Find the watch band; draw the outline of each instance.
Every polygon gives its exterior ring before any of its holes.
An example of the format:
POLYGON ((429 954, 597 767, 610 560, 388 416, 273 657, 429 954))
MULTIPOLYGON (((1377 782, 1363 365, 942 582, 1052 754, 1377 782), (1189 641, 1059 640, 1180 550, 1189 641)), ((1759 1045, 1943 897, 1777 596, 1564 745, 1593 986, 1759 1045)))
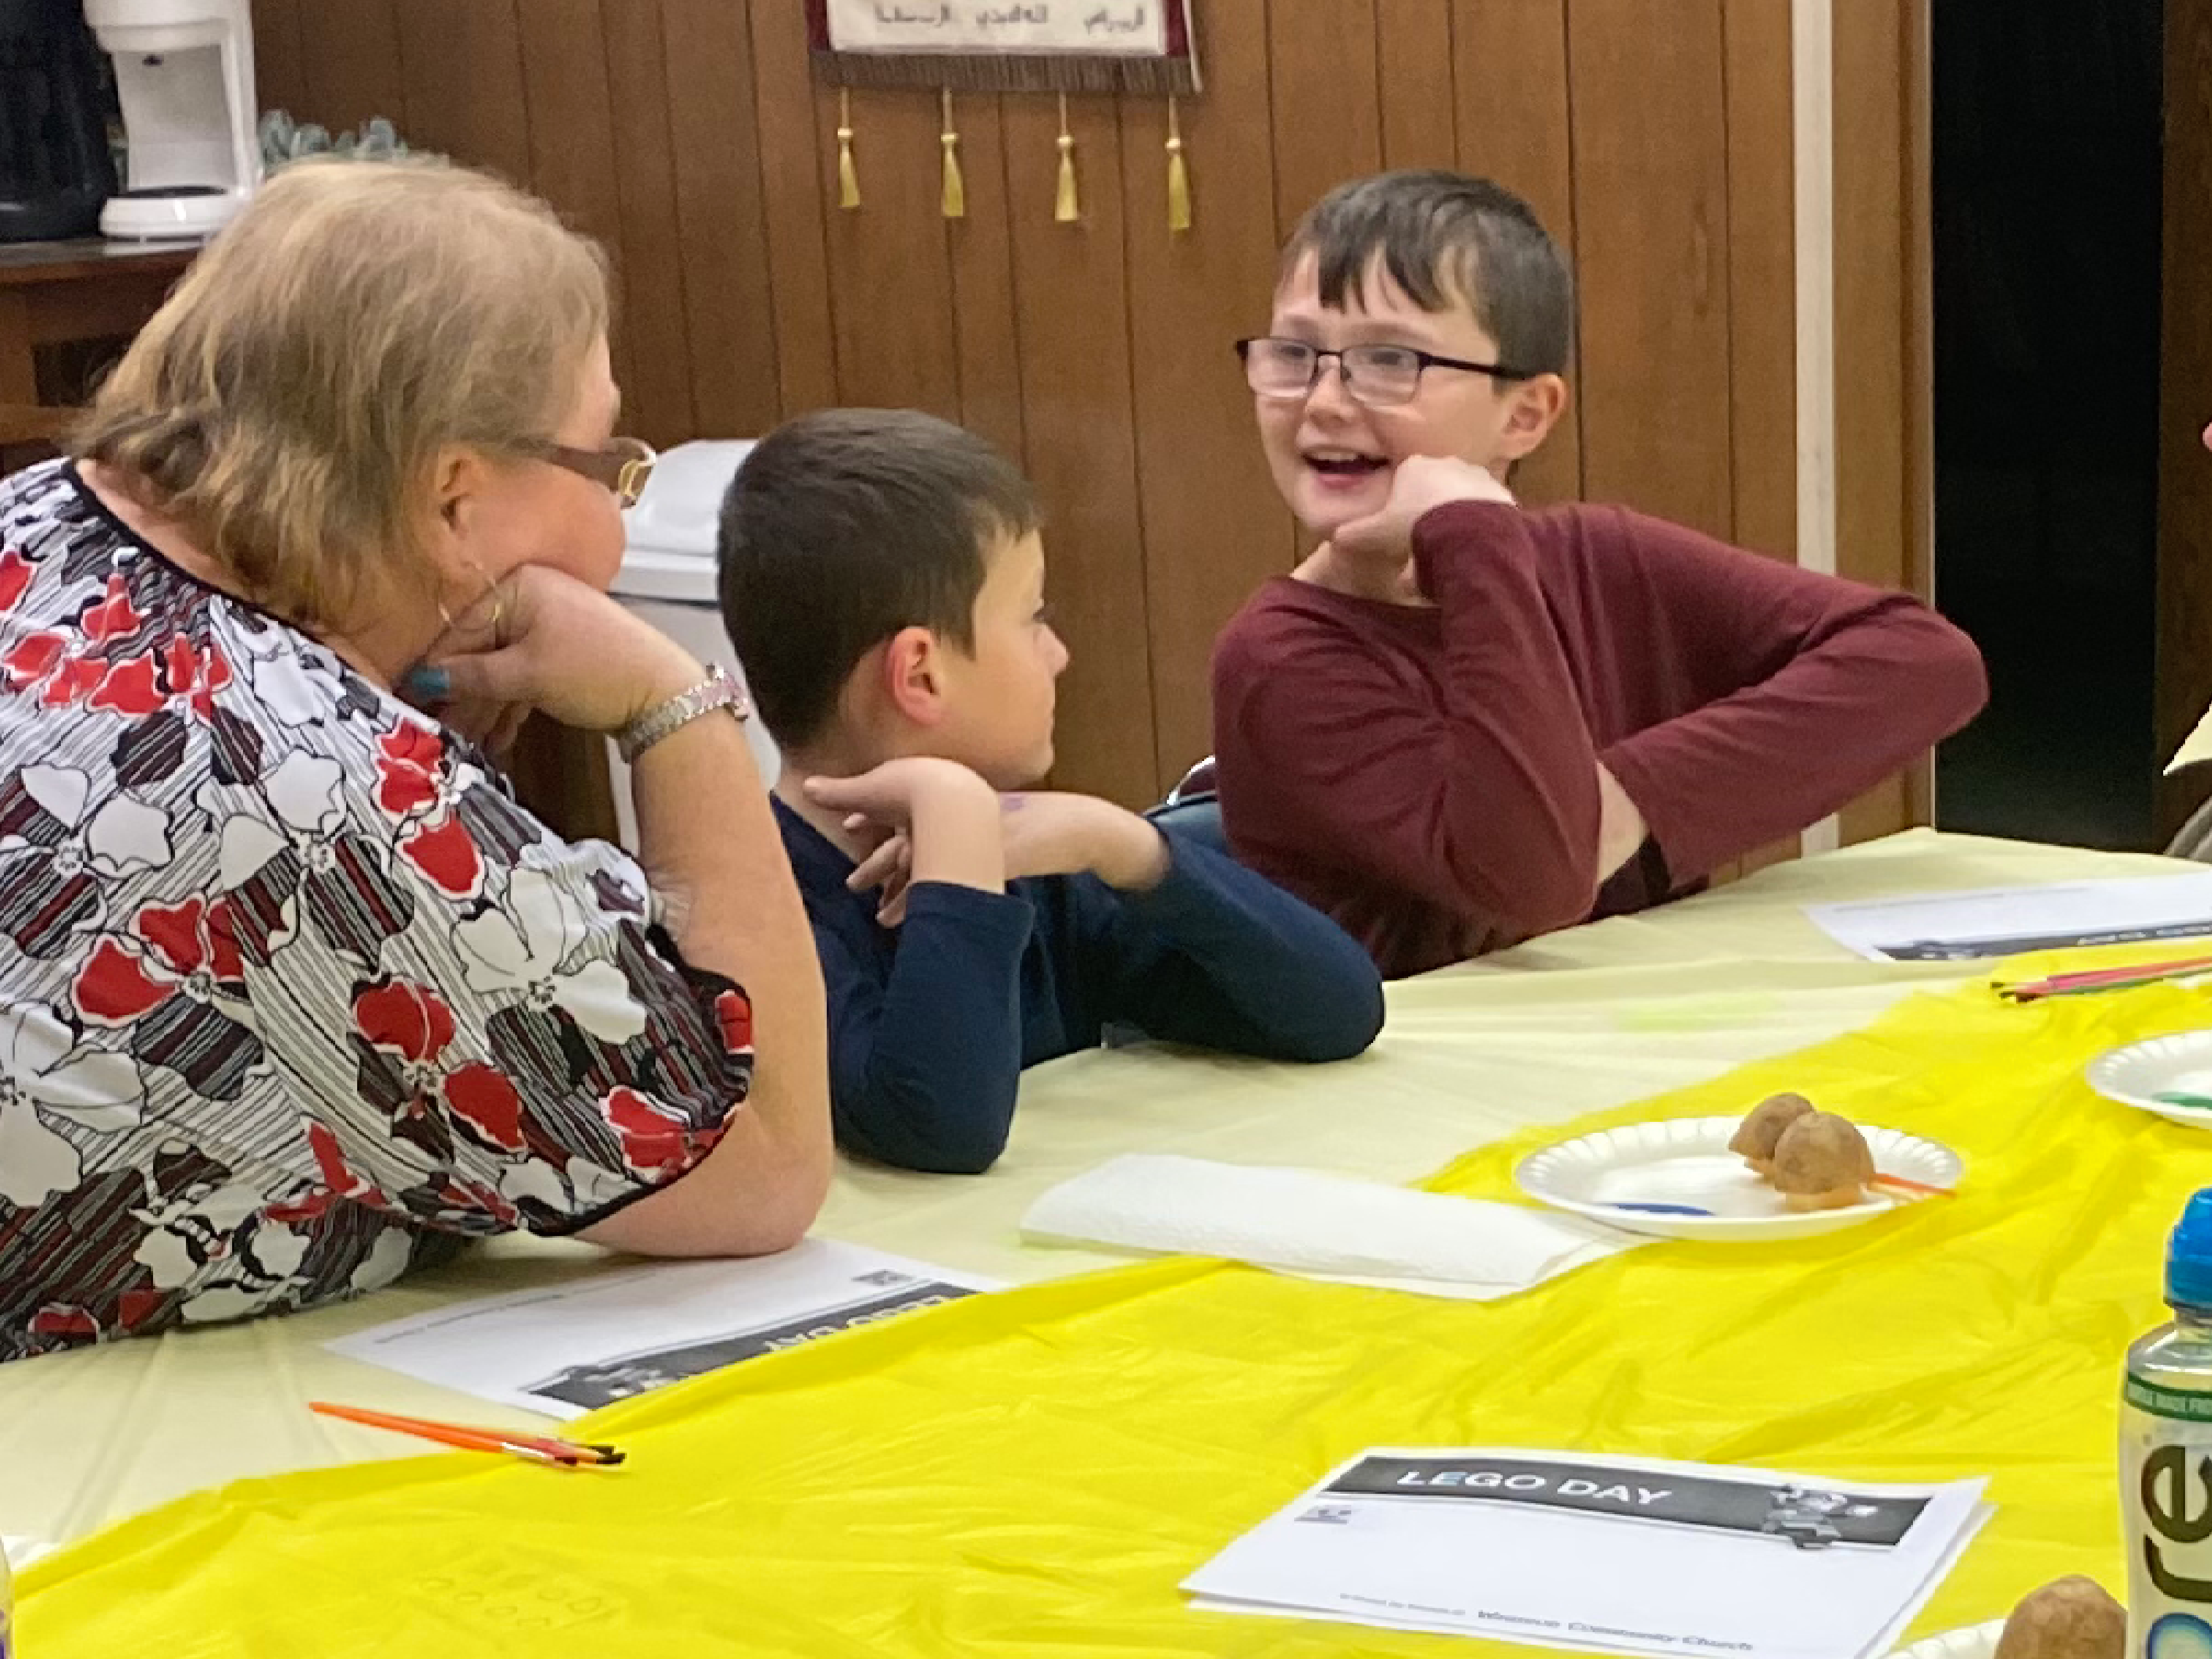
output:
POLYGON ((727 709, 740 722, 749 718, 752 710, 750 701, 739 683, 720 665, 711 666, 706 680, 649 710, 615 736, 618 751, 625 764, 633 763, 642 753, 690 723, 719 709, 727 709))

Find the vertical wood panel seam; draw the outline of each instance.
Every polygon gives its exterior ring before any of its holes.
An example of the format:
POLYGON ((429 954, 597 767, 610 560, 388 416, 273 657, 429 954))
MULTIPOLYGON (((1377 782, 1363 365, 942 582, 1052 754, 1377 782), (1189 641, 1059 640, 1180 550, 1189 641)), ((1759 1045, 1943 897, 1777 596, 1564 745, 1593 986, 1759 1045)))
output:
POLYGON ((394 68, 397 75, 396 98, 397 108, 391 112, 390 117, 403 137, 408 129, 410 123, 407 87, 409 83, 406 68, 405 30, 402 24, 397 0, 392 0, 391 9, 394 68))
MULTIPOLYGON (((676 252, 674 277, 677 318, 682 327, 689 358, 689 322, 691 305, 688 272, 690 261, 684 256, 681 210, 682 191, 678 180, 678 164, 676 150, 676 131, 668 79, 668 55, 665 5, 657 0, 652 7, 653 35, 664 99, 664 120, 668 129, 670 216, 676 252)), ((698 400, 699 377, 695 362, 686 362, 684 380, 689 410, 688 430, 696 436, 702 432, 698 400)), ((757 63, 757 44, 754 48, 754 61, 757 63)), ((775 285, 770 282, 771 302, 775 285)), ((758 123, 756 115, 756 143, 758 123)))
MULTIPOLYGON (((627 276, 630 264, 627 243, 629 218, 629 183, 612 131, 618 117, 611 66, 611 27, 618 26, 618 20, 610 20, 610 8, 603 3, 594 5, 600 23, 597 31, 600 46, 596 55, 610 116, 609 147, 613 186, 614 222, 611 236, 617 270, 627 276)), ((619 295, 623 314, 610 319, 611 327, 626 331, 635 308, 628 280, 621 283, 619 295)), ((653 0, 653 9, 657 20, 659 9, 658 0, 653 0)))
POLYGON ((319 110, 325 103, 325 94, 313 67, 319 54, 310 54, 306 47, 307 30, 304 19, 299 18, 296 5, 295 10, 295 33, 298 63, 299 88, 305 100, 305 105, 301 111, 295 112, 302 121, 308 118, 310 111, 319 110))
POLYGON ((1735 310, 1742 297, 1736 293, 1732 269, 1735 246, 1733 143, 1736 111, 1730 74, 1729 13, 1731 0, 1719 0, 1717 9, 1720 31, 1718 62, 1721 86, 1722 145, 1720 156, 1723 185, 1721 203, 1722 238, 1720 260, 1730 272, 1726 309, 1728 325, 1723 331, 1726 361, 1725 373, 1729 388, 1728 447, 1729 486, 1728 501, 1729 541, 1741 545, 1744 531, 1739 519, 1737 481, 1744 468, 1739 405, 1735 392, 1735 310))
POLYGON ((1135 527, 1136 581, 1145 617, 1142 636, 1146 658, 1143 677, 1146 704, 1145 722, 1156 793, 1164 793, 1166 787, 1160 738, 1160 701, 1154 681, 1150 615, 1152 599, 1148 538, 1142 490, 1142 441, 1137 386, 1141 358, 1135 295, 1138 285, 1131 258, 1131 243, 1139 216, 1127 185, 1128 174, 1125 125, 1120 118, 1121 97, 1114 94, 1115 119, 1110 123, 1115 152, 1111 177, 1121 200, 1121 247, 1127 368, 1123 392, 1129 434, 1129 483, 1135 527))
POLYGON ((1798 564, 1806 568, 1834 574, 1838 523, 1835 376, 1835 294, 1832 11, 1830 0, 1791 0, 1794 222, 1796 247, 1798 506, 1798 564))
MULTIPOLYGON (((1266 0, 1261 13, 1261 49, 1266 66, 1267 110, 1265 129, 1269 161, 1268 196, 1275 243, 1279 250, 1286 238, 1289 228, 1284 223, 1279 188, 1279 168, 1276 164, 1277 134, 1276 73, 1273 49, 1273 7, 1279 0, 1266 0)), ((1290 3, 1291 0, 1279 0, 1282 3, 1290 3)))
MULTIPOLYGON (((1279 277, 1280 252, 1287 238, 1287 230, 1281 222, 1279 205, 1279 167, 1276 150, 1274 116, 1274 63, 1273 47, 1272 6, 1275 0, 1260 0, 1260 52, 1265 69, 1263 77, 1267 100, 1264 150, 1266 175, 1264 199, 1269 205, 1273 248, 1268 268, 1269 288, 1267 301, 1270 326, 1276 284, 1279 277)), ((1294 514, 1285 512, 1287 550, 1280 568, 1286 572, 1296 568, 1302 556, 1304 532, 1294 514)), ((1251 441, 1258 442, 1256 430, 1251 441)))
MULTIPOLYGON (((959 223, 940 213, 938 223, 940 234, 939 245, 945 268, 946 300, 950 312, 948 321, 951 343, 952 409, 959 413, 965 425, 968 392, 967 353, 963 342, 961 319, 963 311, 961 271, 954 240, 959 223)), ((940 124, 943 120, 943 103, 939 101, 940 124)))
MULTIPOLYGON (((1796 259, 1796 451, 1798 472, 1797 562, 1801 567, 1833 574, 1835 569, 1838 505, 1834 367, 1833 116, 1834 68, 1831 0, 1791 0, 1791 84, 1793 118, 1793 223, 1796 259)), ((1840 844, 1840 819, 1832 815, 1802 831, 1800 847, 1807 855, 1833 850, 1840 844)))
POLYGON ((1460 117, 1460 104, 1456 77, 1458 58, 1456 48, 1456 7, 1448 1, 1443 9, 1446 36, 1444 46, 1448 105, 1447 110, 1450 135, 1450 155, 1456 166, 1462 156, 1460 117))
MULTIPOLYGON (((1017 459, 1025 475, 1030 471, 1031 462, 1027 417, 1029 401, 1021 326, 1020 267, 1017 253, 1017 239, 1010 227, 1004 240, 1006 264, 1008 314, 1012 339, 1015 416, 1019 448, 1017 459)), ((1006 94, 997 96, 996 129, 1000 198, 1010 216, 1014 200, 1006 94)))
MULTIPOLYGON (((811 149, 815 154, 817 199, 823 204, 821 216, 823 251, 824 303, 830 322, 829 340, 832 390, 836 404, 842 405, 851 402, 844 377, 846 366, 842 351, 843 331, 841 325, 836 241, 832 234, 833 215, 865 209, 847 210, 830 197, 820 100, 814 93, 810 68, 808 103, 814 112, 811 123, 811 149)), ((862 162, 857 137, 854 143, 856 171, 862 162)))
MULTIPOLYGON (((1905 270, 1906 431, 1905 451, 1905 514, 1904 575, 1908 587, 1934 604, 1933 354, 1931 64, 1932 13, 1925 0, 1906 0, 1900 17, 1904 129, 1907 138, 1900 147, 1905 222, 1901 241, 1905 270)), ((1936 821, 1937 770, 1930 757, 1906 775, 1907 820, 1933 825, 1936 821)))
MULTIPOLYGON (((270 0, 260 9, 260 15, 274 25, 265 31, 270 39, 282 38, 289 42, 289 59, 293 73, 289 93, 283 106, 269 102, 269 88, 257 85, 257 100, 267 107, 285 107, 301 119, 306 119, 310 93, 304 57, 302 30, 296 8, 286 0, 281 5, 270 0), (289 110, 293 103, 301 106, 298 110, 289 110)), ((284 53, 286 48, 280 46, 276 52, 284 53)))
MULTIPOLYGON (((1273 249, 1269 263, 1267 322, 1272 327, 1273 301, 1281 270, 1281 252, 1287 239, 1287 228, 1280 223, 1279 210, 1280 165, 1276 149, 1274 117, 1274 64, 1273 49, 1272 7, 1276 0, 1267 0, 1262 9, 1261 51, 1266 67, 1268 107, 1266 144, 1266 199, 1271 205, 1271 216, 1274 224, 1273 249)), ((1287 553, 1282 569, 1286 573, 1296 568, 1304 556, 1305 531, 1285 501, 1284 517, 1287 521, 1287 553)), ((1249 441, 1260 443, 1255 419, 1249 441)), ((1210 698, 1210 659, 1208 672, 1210 698)))
POLYGON ((506 7, 510 19, 508 35, 513 49, 514 86, 518 90, 521 111, 520 149, 518 158, 524 170, 524 177, 514 181, 521 189, 534 190, 536 172, 535 152, 528 93, 528 77, 523 43, 523 27, 520 9, 523 0, 507 0, 506 7))
POLYGON ((538 191, 538 154, 534 135, 527 57, 523 40, 524 31, 520 11, 521 0, 510 0, 509 9, 514 20, 513 37, 514 44, 515 82, 522 112, 522 143, 521 160, 526 171, 524 179, 518 181, 525 189, 538 191))
POLYGON ((1918 568, 1924 552, 1932 547, 1932 489, 1924 471, 1933 455, 1920 453, 1933 435, 1925 429, 1923 400, 1931 394, 1924 373, 1928 364, 1929 315, 1923 302, 1923 282, 1933 275, 1922 270, 1918 227, 1928 209, 1933 179, 1921 179, 1925 105, 1919 76, 1926 70, 1926 56, 1920 32, 1928 20, 1920 0, 1907 0, 1899 8, 1899 130, 1905 137, 1899 145, 1899 199, 1903 210, 1897 252, 1902 270, 1900 337, 1905 343, 1906 409, 1899 413, 1905 425, 1902 543, 1905 582, 1932 602, 1933 572, 1918 568))
MULTIPOLYGON (((768 349, 775 357, 768 366, 776 376, 776 414, 788 420, 793 403, 783 389, 783 317, 779 310, 781 284, 776 279, 776 263, 768 252, 775 228, 769 225, 775 198, 768 186, 768 145, 760 136, 766 109, 761 102, 761 31, 754 26, 757 9, 745 6, 745 79, 752 82, 745 90, 745 100, 752 109, 752 173, 761 183, 761 258, 768 295, 768 349)), ((704 431, 699 416, 699 374, 692 371, 692 431, 704 431)), ((677 178, 675 119, 668 123, 668 173, 677 178)), ((668 84, 668 27, 661 19, 661 84, 668 84)), ((677 249, 684 246, 684 191, 677 187, 677 249)), ((677 287, 687 327, 690 325, 690 289, 677 287)), ((821 189, 821 157, 813 160, 817 187, 821 189)), ((830 331, 830 352, 836 352, 836 326, 830 331)), ((830 267, 830 250, 823 250, 823 270, 830 267)), ((808 94, 811 102, 811 64, 808 94)), ((832 357, 832 381, 837 375, 832 357)), ((678 265, 691 264, 686 258, 678 265)))
POLYGON ((1379 164, 1386 169, 1395 165, 1389 153, 1388 87, 1385 82, 1383 36, 1382 0, 1370 0, 1370 27, 1374 39, 1373 76, 1377 115, 1377 153, 1379 164))
POLYGON ((1588 447, 1584 438, 1582 362, 1583 331, 1581 325, 1581 262, 1577 233, 1575 101, 1571 12, 1574 0, 1562 0, 1560 13, 1562 28, 1561 45, 1565 108, 1565 141, 1567 185, 1564 204, 1568 220, 1561 237, 1573 277, 1576 302, 1570 362, 1576 381, 1569 410, 1576 428, 1574 495, 1577 500, 1587 499, 1588 447))
MULTIPOLYGON (((821 249, 824 289, 824 305, 829 321, 828 339, 830 377, 833 397, 842 403, 844 399, 835 283, 832 276, 833 252, 830 233, 831 214, 842 210, 829 205, 830 162, 822 138, 818 107, 812 89, 811 61, 806 100, 809 110, 816 112, 809 124, 817 202, 822 206, 816 216, 821 249)), ((765 103, 760 94, 759 57, 755 55, 755 96, 757 135, 765 103)), ((777 349, 780 356, 783 348, 780 338, 777 349)))

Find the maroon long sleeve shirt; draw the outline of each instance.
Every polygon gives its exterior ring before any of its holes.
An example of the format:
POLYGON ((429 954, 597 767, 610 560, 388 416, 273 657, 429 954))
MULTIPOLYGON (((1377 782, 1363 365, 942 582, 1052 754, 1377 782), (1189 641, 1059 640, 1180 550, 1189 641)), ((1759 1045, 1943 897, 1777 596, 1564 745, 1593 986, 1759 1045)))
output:
POLYGON ((1224 826, 1239 857, 1343 924, 1393 977, 1425 970, 1592 916, 1638 909, 1688 889, 1729 860, 1814 823, 1898 770, 1973 717, 1987 697, 1981 656, 1966 635, 1910 596, 1808 572, 1617 507, 1573 506, 1540 512, 1471 501, 1434 509, 1414 529, 1414 573, 1431 608, 1390 605, 1278 577, 1249 601, 1218 641, 1213 666, 1216 752, 1224 826), (1646 819, 1646 847, 1600 889, 1598 763, 1615 776, 1646 819))

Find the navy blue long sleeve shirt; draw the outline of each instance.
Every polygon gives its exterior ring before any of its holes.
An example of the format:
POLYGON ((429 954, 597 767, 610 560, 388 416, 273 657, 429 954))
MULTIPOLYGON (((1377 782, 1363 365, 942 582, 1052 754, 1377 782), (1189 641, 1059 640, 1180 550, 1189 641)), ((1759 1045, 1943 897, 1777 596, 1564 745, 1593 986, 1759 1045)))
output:
POLYGON ((1380 978, 1364 951, 1331 921, 1218 853, 1167 831, 1170 868, 1155 889, 1123 894, 1089 874, 1015 879, 1003 895, 945 883, 915 883, 900 927, 878 926, 876 895, 847 890, 854 861, 779 800, 778 823, 812 924, 827 988, 833 1114, 838 1139, 846 1148, 892 1165, 940 1173, 981 1173, 994 1162, 1006 1144, 1022 1068, 1099 1043, 1107 1025, 1129 1026, 1156 1038, 1277 1060, 1319 1062, 1364 1051, 1382 1026, 1380 978))

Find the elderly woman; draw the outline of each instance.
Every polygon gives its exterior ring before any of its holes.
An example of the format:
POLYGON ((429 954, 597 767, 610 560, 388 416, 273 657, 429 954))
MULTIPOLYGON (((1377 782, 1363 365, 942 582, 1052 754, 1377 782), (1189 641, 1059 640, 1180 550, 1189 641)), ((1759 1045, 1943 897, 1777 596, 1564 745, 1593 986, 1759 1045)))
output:
POLYGON ((319 1304, 375 1288, 483 1237, 522 1228, 650 1255, 750 1254, 786 1248, 805 1233, 823 1197, 830 1164, 821 981, 806 925, 743 732, 736 689, 605 596, 622 553, 620 514, 651 453, 617 437, 601 260, 541 204, 484 177, 438 165, 346 162, 289 169, 204 253, 100 392, 70 459, 0 483, 0 1358, 319 1304), (566 843, 516 805, 478 747, 534 708, 631 750, 641 862, 605 845, 566 843))

